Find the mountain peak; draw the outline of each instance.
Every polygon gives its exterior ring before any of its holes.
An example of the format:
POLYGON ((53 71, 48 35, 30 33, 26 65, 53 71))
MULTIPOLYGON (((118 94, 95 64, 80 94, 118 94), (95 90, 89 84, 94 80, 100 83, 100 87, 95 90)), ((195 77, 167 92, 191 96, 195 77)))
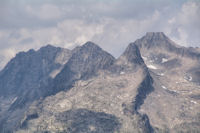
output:
POLYGON ((164 36, 166 35, 162 32, 148 32, 147 31, 146 36, 164 36))
POLYGON ((163 40, 167 39, 168 41, 168 37, 162 32, 147 32, 145 36, 144 37, 145 39, 152 40, 163 40))
POLYGON ((134 42, 139 48, 144 47, 148 49, 151 48, 160 47, 164 48, 171 49, 171 47, 175 47, 177 45, 169 39, 163 32, 147 32, 145 36, 144 36, 140 39, 139 39, 134 42))
POLYGON ((82 48, 93 49, 101 49, 98 45, 90 41, 89 41, 82 45, 82 48))
POLYGON ((138 47, 135 43, 130 43, 126 49, 122 56, 126 57, 126 59, 130 62, 139 64, 143 64, 144 63, 140 53, 140 51, 138 47))
POLYGON ((61 90, 67 89, 71 87, 69 86, 74 83, 77 80, 83 79, 87 79, 92 77, 98 73, 98 70, 101 70, 106 69, 112 65, 115 60, 115 58, 110 54, 105 51, 99 47, 99 46, 92 42, 86 42, 85 44, 80 47, 76 48, 75 52, 74 52, 69 60, 65 65, 61 72, 56 76, 53 82, 54 85, 50 94, 53 94, 61 90))
POLYGON ((50 44, 48 44, 44 46, 39 49, 40 50, 48 50, 54 49, 58 48, 50 44))

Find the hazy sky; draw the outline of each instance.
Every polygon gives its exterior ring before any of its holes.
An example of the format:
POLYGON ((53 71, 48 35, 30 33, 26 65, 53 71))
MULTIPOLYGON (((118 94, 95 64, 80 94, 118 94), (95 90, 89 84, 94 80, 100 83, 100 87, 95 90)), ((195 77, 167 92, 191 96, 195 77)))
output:
POLYGON ((11 58, 18 52, 32 48, 37 49, 47 44, 51 44, 67 48, 71 48, 84 43, 87 41, 92 41, 100 45, 104 49, 112 54, 116 57, 120 55, 128 44, 143 36, 146 32, 153 31, 161 31, 163 32, 178 44, 185 46, 200 46, 200 0, 0 0, 0 68, 11 58))

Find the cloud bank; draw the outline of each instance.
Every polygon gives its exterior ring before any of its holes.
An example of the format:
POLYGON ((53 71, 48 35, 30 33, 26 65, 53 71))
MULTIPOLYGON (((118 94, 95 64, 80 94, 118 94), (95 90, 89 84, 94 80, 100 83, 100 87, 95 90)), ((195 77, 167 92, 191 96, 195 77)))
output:
POLYGON ((156 0, 152 1, 146 0, 69 0, 42 0, 0 0, 0 69, 4 66, 10 58, 14 57, 17 52, 21 51, 25 51, 31 48, 37 49, 47 44, 51 44, 67 48, 71 48, 84 43, 87 41, 92 41, 100 45, 101 47, 115 56, 119 56, 128 44, 143 36, 146 32, 153 31, 162 31, 173 40, 180 45, 185 46, 200 46, 200 0, 156 0))

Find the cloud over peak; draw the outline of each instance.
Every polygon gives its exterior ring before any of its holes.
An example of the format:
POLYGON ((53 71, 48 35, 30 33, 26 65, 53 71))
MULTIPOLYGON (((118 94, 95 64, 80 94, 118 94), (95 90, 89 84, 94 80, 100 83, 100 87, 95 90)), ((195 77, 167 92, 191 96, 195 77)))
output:
POLYGON ((0 57, 5 61, 1 61, 1 67, 14 55, 7 52, 1 52, 4 51, 8 51, 11 49, 16 52, 33 48, 37 49, 42 46, 47 44, 51 44, 64 47, 71 48, 84 43, 87 41, 92 41, 98 44, 103 48, 118 57, 124 49, 129 43, 142 36, 149 31, 162 31, 179 44, 185 46, 200 46, 200 16, 199 18, 200 10, 200 2, 197 0, 171 0, 167 1, 163 0, 158 0, 149 2, 148 0, 112 0, 108 1, 104 0, 99 1, 95 0, 81 0, 77 1, 73 0, 59 0, 61 1, 47 0, 42 1, 38 0, 8 0, 4 1, 0 1, 0 19, 1 17, 0 26, 0 57))

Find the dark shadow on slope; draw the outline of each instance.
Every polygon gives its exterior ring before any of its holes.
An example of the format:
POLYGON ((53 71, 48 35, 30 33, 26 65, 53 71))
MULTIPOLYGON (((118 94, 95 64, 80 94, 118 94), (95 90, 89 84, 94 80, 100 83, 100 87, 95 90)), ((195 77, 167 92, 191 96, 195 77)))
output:
POLYGON ((91 42, 88 42, 83 45, 84 46, 79 47, 76 51, 77 52, 73 54, 69 60, 65 65, 61 72, 56 76, 52 83, 49 87, 51 89, 47 90, 50 91, 45 95, 53 95, 60 91, 70 89, 77 80, 86 80, 94 76, 96 76, 99 70, 104 70, 111 66, 114 63, 115 59, 114 57, 105 51, 95 44, 91 42))
POLYGON ((24 128, 23 129, 27 128, 28 124, 29 119, 30 120, 37 119, 39 117, 38 114, 39 113, 32 113, 34 114, 27 115, 25 120, 24 120, 20 126, 20 128, 24 128))
POLYGON ((154 91, 154 88, 152 84, 153 84, 153 79, 150 75, 148 72, 145 78, 138 88, 138 90, 137 88, 138 93, 134 101, 133 102, 133 107, 136 112, 144 102, 145 98, 146 100, 147 95, 153 91, 154 91))
POLYGON ((145 98, 146 100, 147 95, 153 91, 154 91, 154 88, 152 84, 153 84, 153 80, 148 71, 147 69, 147 74, 145 78, 138 88, 137 89, 137 93, 136 97, 133 102, 131 108, 131 110, 125 110, 127 109, 126 107, 124 111, 126 111, 130 112, 130 114, 134 116, 135 121, 133 125, 137 128, 138 132, 147 133, 152 133, 154 132, 154 128, 151 126, 148 116, 146 114, 142 114, 138 112, 138 111, 140 107, 144 102, 145 98))
POLYGON ((96 112, 85 109, 74 109, 76 110, 71 110, 64 112, 60 114, 56 117, 57 121, 59 121, 63 123, 65 123, 65 132, 76 133, 113 133, 119 131, 121 125, 119 122, 118 118, 113 115, 104 113, 105 112, 96 112))

